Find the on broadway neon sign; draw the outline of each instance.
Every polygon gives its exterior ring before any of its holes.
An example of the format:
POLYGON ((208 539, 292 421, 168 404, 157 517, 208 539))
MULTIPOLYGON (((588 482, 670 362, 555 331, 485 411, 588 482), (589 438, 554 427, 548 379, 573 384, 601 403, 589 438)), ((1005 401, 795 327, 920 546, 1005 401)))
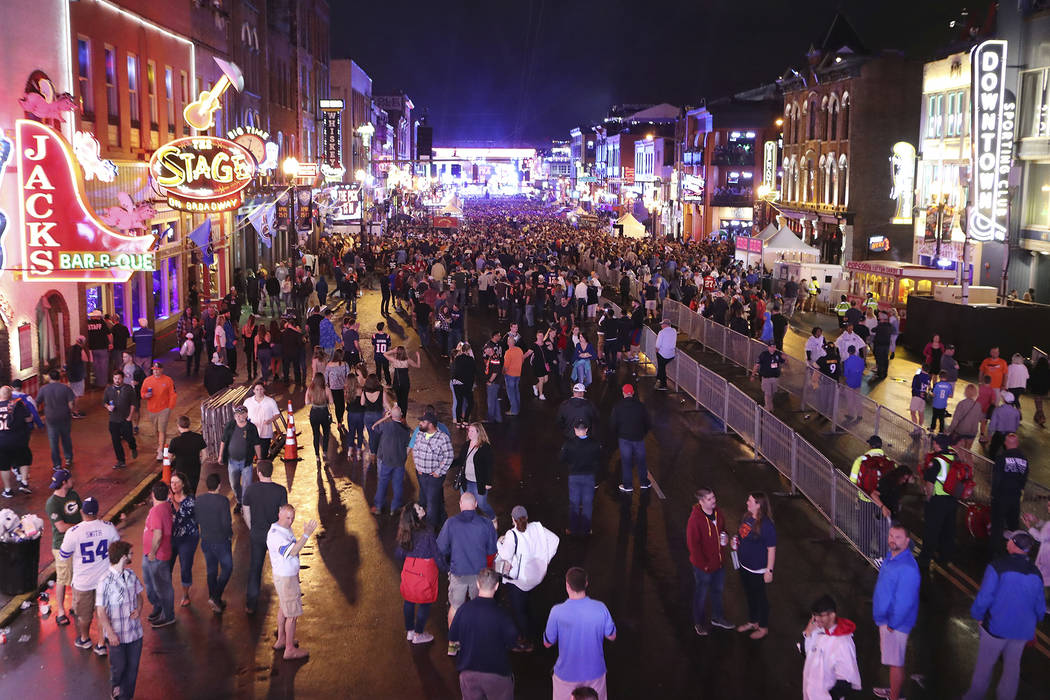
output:
POLYGON ((248 149, 236 142, 216 137, 197 136, 177 139, 160 147, 150 159, 150 172, 156 183, 162 190, 171 208, 194 212, 218 212, 238 208, 243 202, 243 191, 255 174, 255 159, 248 149))
POLYGON ((972 95, 972 158, 974 202, 969 221, 969 236, 978 241, 1004 241, 1006 237, 1006 217, 1008 210, 1008 177, 1012 159, 1016 107, 1014 97, 1005 87, 1007 52, 1007 42, 1003 40, 988 40, 971 49, 972 95))
POLYGON ((16 125, 16 152, 19 188, 19 202, 22 225, 22 277, 24 281, 126 282, 134 271, 155 269, 155 258, 151 250, 154 240, 152 235, 129 236, 110 229, 96 216, 85 200, 82 176, 69 147, 60 134, 44 124, 29 120, 17 120, 16 125))

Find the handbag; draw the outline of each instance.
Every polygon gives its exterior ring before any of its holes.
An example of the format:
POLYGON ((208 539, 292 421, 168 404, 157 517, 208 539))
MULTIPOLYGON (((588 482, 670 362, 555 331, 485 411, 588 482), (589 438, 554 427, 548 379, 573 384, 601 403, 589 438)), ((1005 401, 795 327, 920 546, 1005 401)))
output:
POLYGON ((515 544, 513 553, 510 560, 506 560, 497 555, 493 563, 494 570, 505 580, 515 580, 520 572, 521 558, 517 551, 518 547, 518 540, 515 529, 511 529, 511 533, 514 537, 515 544))
POLYGON ((457 473, 452 482, 453 489, 461 493, 466 491, 465 465, 457 473))

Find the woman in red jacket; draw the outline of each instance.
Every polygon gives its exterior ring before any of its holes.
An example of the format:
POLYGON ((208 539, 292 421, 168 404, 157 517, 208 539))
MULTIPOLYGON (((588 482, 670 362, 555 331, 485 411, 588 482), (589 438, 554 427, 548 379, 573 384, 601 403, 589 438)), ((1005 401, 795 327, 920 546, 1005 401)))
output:
POLYGON ((709 588, 711 593, 711 611, 710 624, 725 629, 731 629, 735 626, 725 619, 723 610, 724 566, 724 549, 728 542, 724 517, 717 504, 715 495, 711 489, 701 488, 696 491, 697 504, 693 508, 687 526, 687 544, 694 572, 695 584, 693 603, 694 628, 698 636, 707 636, 710 628, 706 621, 706 605, 709 588))

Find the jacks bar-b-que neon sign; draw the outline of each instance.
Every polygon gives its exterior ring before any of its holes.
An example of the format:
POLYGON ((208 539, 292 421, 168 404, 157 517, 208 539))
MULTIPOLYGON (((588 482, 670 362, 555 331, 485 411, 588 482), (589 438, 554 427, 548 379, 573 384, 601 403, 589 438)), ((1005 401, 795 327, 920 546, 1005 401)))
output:
POLYGON ((129 236, 110 229, 96 216, 85 200, 82 176, 71 151, 60 134, 45 124, 29 120, 17 120, 16 125, 16 155, 18 172, 20 213, 23 226, 22 245, 22 279, 26 281, 126 282, 134 271, 155 270, 155 257, 151 250, 154 240, 152 235, 129 236))

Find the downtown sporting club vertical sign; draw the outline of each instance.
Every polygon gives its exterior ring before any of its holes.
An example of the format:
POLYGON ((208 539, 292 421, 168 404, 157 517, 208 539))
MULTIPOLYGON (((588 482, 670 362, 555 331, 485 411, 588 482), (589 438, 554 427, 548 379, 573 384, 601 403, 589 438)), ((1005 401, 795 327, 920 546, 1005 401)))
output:
POLYGON ((1007 232, 1006 221, 1009 203, 1009 174, 1012 163, 1016 110, 1016 101, 1012 92, 1006 89, 1007 45, 1006 40, 988 40, 971 49, 972 140, 972 176, 973 204, 969 219, 969 237, 979 241, 1005 241, 1007 232))

